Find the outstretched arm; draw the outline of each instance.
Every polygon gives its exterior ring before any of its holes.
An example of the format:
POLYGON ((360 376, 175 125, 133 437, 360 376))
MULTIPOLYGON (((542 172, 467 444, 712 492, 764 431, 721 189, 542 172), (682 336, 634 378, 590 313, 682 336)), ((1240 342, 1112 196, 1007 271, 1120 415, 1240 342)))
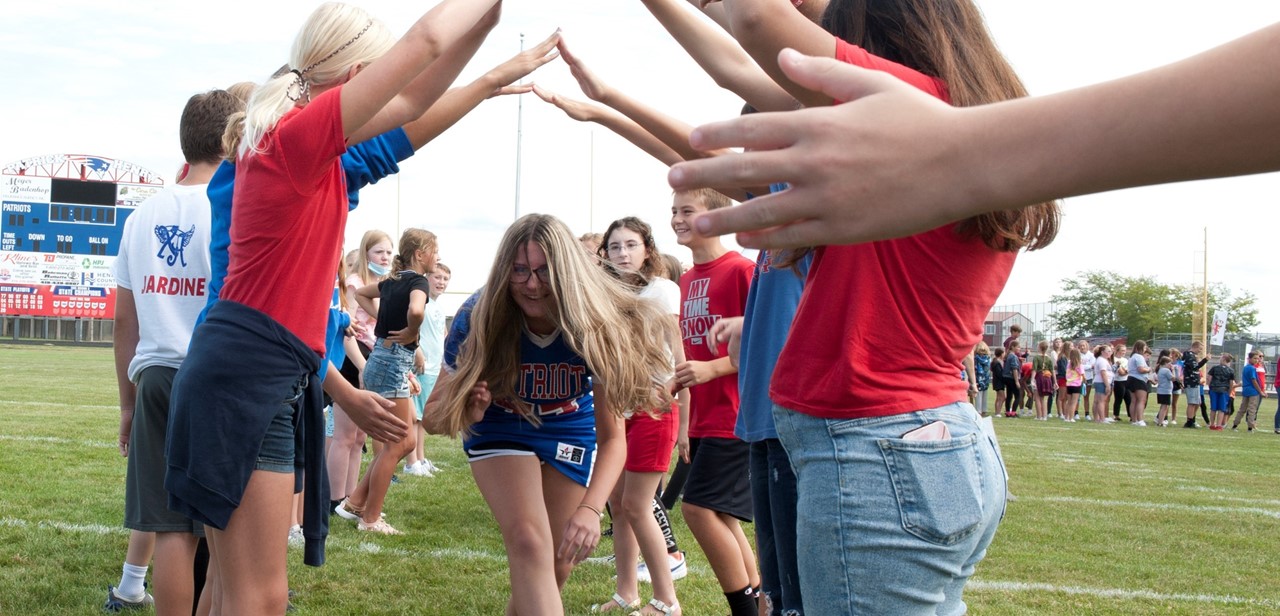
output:
POLYGON ((469 35, 484 16, 496 22, 499 11, 498 0, 443 0, 419 19, 410 29, 387 53, 354 76, 343 90, 341 100, 343 131, 349 143, 358 143, 416 119, 423 114, 453 80, 448 70, 427 71, 429 67, 469 35))
POLYGON ((594 122, 609 129, 668 166, 684 160, 679 154, 635 122, 610 108, 571 99, 534 85, 533 90, 538 97, 562 110, 572 119, 583 122, 594 122))
POLYGON ((789 52, 781 53, 778 63, 795 82, 849 103, 782 114, 759 114, 697 128, 690 140, 704 150, 743 146, 754 151, 675 165, 669 177, 673 188, 791 182, 791 189, 697 217, 694 228, 705 234, 737 233, 742 246, 778 248, 862 242, 908 235, 979 214, 1078 195, 1144 185, 1258 173, 1280 170, 1280 150, 1274 138, 1280 131, 1280 52, 1280 23, 1191 58, 1127 78, 1047 96, 1011 100, 977 107, 952 108, 886 74, 789 52))
MULTIPOLYGON (((437 137, 486 99, 498 93, 505 87, 521 79, 558 56, 556 45, 560 39, 558 31, 536 46, 524 51, 489 71, 466 86, 449 90, 418 119, 405 125, 404 130, 415 150, 437 137)), ((526 87, 506 93, 522 93, 532 90, 526 87)))
MULTIPOLYGON (((795 108, 798 104, 792 96, 774 81, 728 33, 696 15, 695 11, 679 0, 641 0, 646 7, 671 35, 715 82, 719 86, 736 94, 759 111, 781 111, 795 108)), ((706 7, 708 13, 714 10, 723 16, 723 7, 717 3, 706 7)))
POLYGON ((780 68, 777 59, 781 49, 791 48, 808 55, 831 58, 836 54, 836 38, 797 10, 788 0, 726 0, 724 4, 728 14, 733 35, 746 51, 775 82, 806 106, 829 106, 833 101, 829 95, 806 88, 790 79, 780 68))

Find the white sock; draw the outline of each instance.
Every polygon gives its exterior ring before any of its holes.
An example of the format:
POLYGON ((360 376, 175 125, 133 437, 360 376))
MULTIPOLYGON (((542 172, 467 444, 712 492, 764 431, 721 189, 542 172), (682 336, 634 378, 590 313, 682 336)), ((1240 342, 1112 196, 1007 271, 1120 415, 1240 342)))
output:
POLYGON ((122 577, 116 591, 118 596, 123 599, 130 600, 141 599, 145 594, 144 583, 145 577, 148 570, 148 565, 136 566, 125 562, 122 568, 122 577))

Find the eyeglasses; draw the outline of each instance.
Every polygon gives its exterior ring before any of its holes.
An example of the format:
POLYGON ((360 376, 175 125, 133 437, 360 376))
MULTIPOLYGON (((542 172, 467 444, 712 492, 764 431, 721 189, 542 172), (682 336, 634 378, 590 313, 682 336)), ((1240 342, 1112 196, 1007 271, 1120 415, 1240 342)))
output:
POLYGON ((524 265, 513 265, 512 271, 510 277, 511 282, 518 284, 526 283, 530 279, 531 275, 535 275, 540 282, 544 284, 549 284, 550 280, 549 268, 545 265, 536 269, 531 269, 524 265))
POLYGON ((633 241, 629 241, 623 244, 612 243, 607 246, 607 254, 619 254, 623 252, 631 252, 643 246, 640 242, 633 241))

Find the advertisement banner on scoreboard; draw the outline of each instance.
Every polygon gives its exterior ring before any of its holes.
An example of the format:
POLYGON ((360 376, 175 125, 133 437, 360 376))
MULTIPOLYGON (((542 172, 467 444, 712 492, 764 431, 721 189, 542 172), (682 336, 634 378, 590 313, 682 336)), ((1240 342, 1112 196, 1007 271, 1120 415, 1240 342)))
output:
POLYGON ((78 255, 0 251, 0 314, 60 317, 113 318, 115 302, 115 281, 110 270, 115 257, 95 257, 78 255))

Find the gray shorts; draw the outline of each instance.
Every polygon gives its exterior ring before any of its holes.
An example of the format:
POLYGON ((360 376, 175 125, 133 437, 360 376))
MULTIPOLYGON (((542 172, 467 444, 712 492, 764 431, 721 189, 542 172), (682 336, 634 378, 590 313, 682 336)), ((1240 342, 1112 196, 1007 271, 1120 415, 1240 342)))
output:
POLYGON ((182 532, 203 536, 203 525, 167 508, 168 492, 163 488, 166 469, 165 444, 171 392, 176 369, 162 366, 152 366, 144 369, 138 376, 134 415, 131 428, 126 480, 124 527, 134 530, 153 532, 182 532))
POLYGON ((1188 405, 1200 405, 1203 403, 1201 386, 1197 385, 1183 389, 1183 395, 1188 405))

